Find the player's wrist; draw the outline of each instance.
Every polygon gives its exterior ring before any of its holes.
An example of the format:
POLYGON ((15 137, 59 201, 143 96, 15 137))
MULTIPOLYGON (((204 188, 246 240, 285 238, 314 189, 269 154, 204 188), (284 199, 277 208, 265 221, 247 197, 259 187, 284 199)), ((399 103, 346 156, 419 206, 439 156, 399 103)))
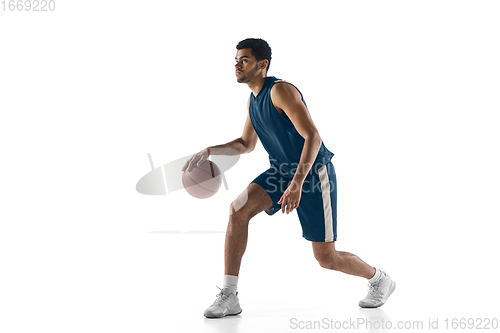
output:
POLYGON ((298 187, 302 187, 304 180, 304 179, 293 178, 292 181, 292 183, 295 183, 298 187))
POLYGON ((210 156, 210 147, 208 147, 206 148, 208 156, 210 156))

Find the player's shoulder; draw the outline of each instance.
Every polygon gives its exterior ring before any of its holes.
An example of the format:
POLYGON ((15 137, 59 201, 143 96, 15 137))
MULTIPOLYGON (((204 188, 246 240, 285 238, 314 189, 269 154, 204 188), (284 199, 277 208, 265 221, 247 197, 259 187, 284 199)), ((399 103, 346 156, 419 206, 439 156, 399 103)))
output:
POLYGON ((277 79, 272 83, 274 83, 273 87, 271 89, 271 94, 274 95, 283 95, 288 96, 296 94, 300 94, 300 93, 296 87, 292 84, 285 80, 277 79))

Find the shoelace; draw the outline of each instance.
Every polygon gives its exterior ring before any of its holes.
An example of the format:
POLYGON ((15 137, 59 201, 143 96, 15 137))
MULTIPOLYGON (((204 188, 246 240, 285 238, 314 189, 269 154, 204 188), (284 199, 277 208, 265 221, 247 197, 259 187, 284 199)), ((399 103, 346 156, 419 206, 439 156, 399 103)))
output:
POLYGON ((231 294, 224 294, 223 290, 219 287, 218 286, 216 287, 220 289, 220 292, 215 296, 217 297, 213 304, 214 305, 219 305, 219 306, 223 304, 227 301, 229 300, 229 295, 231 294))
POLYGON ((381 294, 380 296, 379 290, 380 284, 379 286, 380 281, 373 284, 368 284, 369 288, 368 293, 374 297, 375 298, 381 298, 382 296, 381 294))

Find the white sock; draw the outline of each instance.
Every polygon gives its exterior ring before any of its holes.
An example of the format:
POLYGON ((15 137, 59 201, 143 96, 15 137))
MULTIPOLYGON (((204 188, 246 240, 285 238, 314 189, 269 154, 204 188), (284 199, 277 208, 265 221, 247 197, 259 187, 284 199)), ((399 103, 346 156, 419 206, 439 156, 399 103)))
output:
POLYGON ((374 275, 371 279, 368 280, 369 283, 372 284, 378 281, 382 275, 381 271, 377 268, 375 268, 376 271, 374 275))
POLYGON ((227 289, 230 292, 235 293, 237 289, 238 277, 239 276, 228 275, 224 275, 223 289, 227 289))

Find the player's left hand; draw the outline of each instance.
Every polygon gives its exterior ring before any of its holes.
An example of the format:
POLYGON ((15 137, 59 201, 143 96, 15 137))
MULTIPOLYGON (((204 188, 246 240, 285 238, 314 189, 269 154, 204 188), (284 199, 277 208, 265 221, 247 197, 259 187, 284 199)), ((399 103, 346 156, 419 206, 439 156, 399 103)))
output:
POLYGON ((287 214, 288 214, 298 207, 300 201, 302 189, 302 183, 292 180, 290 184, 283 194, 278 203, 279 205, 281 202, 282 209, 282 213, 285 213, 285 208, 287 214))

